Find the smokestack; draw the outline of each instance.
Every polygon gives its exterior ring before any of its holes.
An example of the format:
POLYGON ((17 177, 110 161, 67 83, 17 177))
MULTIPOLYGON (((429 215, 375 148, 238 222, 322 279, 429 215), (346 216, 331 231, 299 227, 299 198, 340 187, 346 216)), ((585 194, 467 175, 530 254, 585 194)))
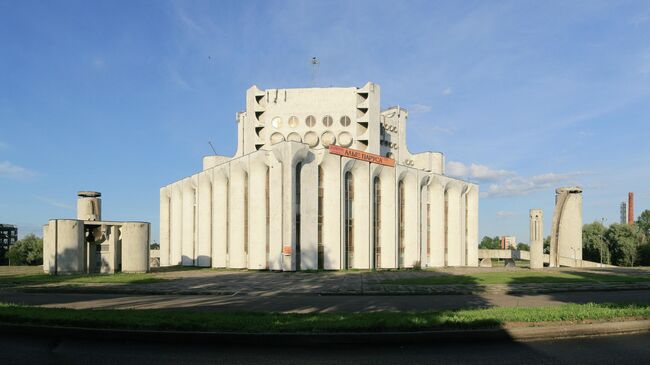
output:
POLYGON ((634 193, 629 191, 628 196, 628 211, 627 220, 628 224, 633 224, 634 222, 634 193))

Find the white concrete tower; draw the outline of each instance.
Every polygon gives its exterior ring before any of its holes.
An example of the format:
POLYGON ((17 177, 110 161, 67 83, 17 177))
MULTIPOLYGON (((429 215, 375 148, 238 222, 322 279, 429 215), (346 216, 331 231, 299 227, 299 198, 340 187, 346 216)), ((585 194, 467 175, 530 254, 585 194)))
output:
POLYGON ((530 209, 530 238, 529 242, 530 248, 530 269, 538 269, 543 267, 543 260, 544 256, 543 251, 543 213, 542 209, 530 209))

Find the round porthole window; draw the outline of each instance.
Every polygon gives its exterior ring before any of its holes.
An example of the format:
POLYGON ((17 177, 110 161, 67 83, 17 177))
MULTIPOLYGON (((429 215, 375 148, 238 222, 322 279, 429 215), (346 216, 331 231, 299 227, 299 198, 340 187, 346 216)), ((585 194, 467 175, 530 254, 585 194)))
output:
POLYGON ((288 121, 288 125, 293 128, 297 127, 299 123, 299 119, 295 116, 291 116, 288 121))
POLYGON ((351 135, 347 132, 341 132, 338 136, 338 140, 340 145, 343 147, 348 147, 352 145, 353 140, 351 135))
POLYGON ((302 142, 302 139, 298 133, 292 132, 287 137, 287 141, 302 142))
POLYGON ((333 122, 333 118, 331 116, 327 115, 328 116, 323 117, 322 121, 324 126, 327 127, 328 127, 332 126, 333 122))
POLYGON ((351 119, 347 116, 342 116, 340 119, 340 124, 344 127, 346 127, 350 125, 351 123, 351 119))
POLYGON ((282 119, 279 117, 274 117, 271 122, 271 124, 273 127, 274 128, 278 128, 282 127, 282 119))
POLYGON ((336 138, 332 132, 326 131, 321 136, 321 142, 324 147, 329 147, 327 146, 331 145, 335 144, 336 140, 336 138))
POLYGON ((310 115, 306 118, 305 122, 308 127, 314 127, 316 123, 316 118, 314 116, 310 115))
POLYGON ((284 137, 281 133, 275 132, 270 137, 270 141, 272 145, 275 144, 279 143, 284 141, 284 137))
POLYGON ((315 147, 318 145, 319 139, 316 133, 312 131, 308 132, 304 135, 303 141, 311 147, 315 147))

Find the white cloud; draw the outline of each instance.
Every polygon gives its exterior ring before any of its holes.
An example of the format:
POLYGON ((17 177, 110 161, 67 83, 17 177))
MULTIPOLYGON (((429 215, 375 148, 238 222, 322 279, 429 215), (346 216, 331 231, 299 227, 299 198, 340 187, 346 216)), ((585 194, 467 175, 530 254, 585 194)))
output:
POLYGON ((446 164, 446 171, 449 176, 472 178, 483 181, 493 181, 505 177, 514 176, 517 175, 513 172, 501 169, 497 170, 491 168, 487 166, 473 163, 468 166, 460 162, 451 161, 446 164))
POLYGON ((444 96, 448 96, 452 94, 453 92, 453 90, 449 87, 445 88, 442 92, 443 97, 444 96))
POLYGON ((432 107, 428 105, 420 104, 413 104, 409 106, 408 111, 412 114, 422 114, 430 112, 432 109, 432 107))
POLYGON ((28 169, 21 166, 15 165, 8 161, 0 162, 0 177, 18 178, 22 178, 31 177, 36 175, 36 173, 28 169))
POLYGON ((575 179, 579 176, 586 174, 582 172, 569 172, 567 173, 548 173, 529 177, 515 176, 498 181, 489 185, 487 189, 482 191, 482 196, 486 197, 507 196, 516 196, 527 195, 539 191, 556 188, 562 185, 579 185, 575 179))
POLYGON ((50 198, 39 196, 35 196, 36 199, 47 204, 52 206, 69 210, 73 210, 76 209, 72 206, 58 201, 50 198))

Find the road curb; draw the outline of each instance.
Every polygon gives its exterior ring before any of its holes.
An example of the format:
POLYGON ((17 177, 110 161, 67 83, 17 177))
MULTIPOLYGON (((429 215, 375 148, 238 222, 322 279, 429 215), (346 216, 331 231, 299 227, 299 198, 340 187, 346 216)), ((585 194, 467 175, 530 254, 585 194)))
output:
POLYGON ((449 330, 406 332, 336 333, 245 333, 190 331, 162 331, 43 326, 8 324, 0 324, 0 333, 32 335, 61 338, 73 338, 103 340, 199 343, 251 345, 252 344, 295 346, 305 346, 331 344, 390 344, 456 342, 474 342, 517 341, 521 342, 632 334, 650 332, 650 320, 641 320, 637 321, 606 322, 570 325, 538 327, 528 327, 464 330, 449 330))

